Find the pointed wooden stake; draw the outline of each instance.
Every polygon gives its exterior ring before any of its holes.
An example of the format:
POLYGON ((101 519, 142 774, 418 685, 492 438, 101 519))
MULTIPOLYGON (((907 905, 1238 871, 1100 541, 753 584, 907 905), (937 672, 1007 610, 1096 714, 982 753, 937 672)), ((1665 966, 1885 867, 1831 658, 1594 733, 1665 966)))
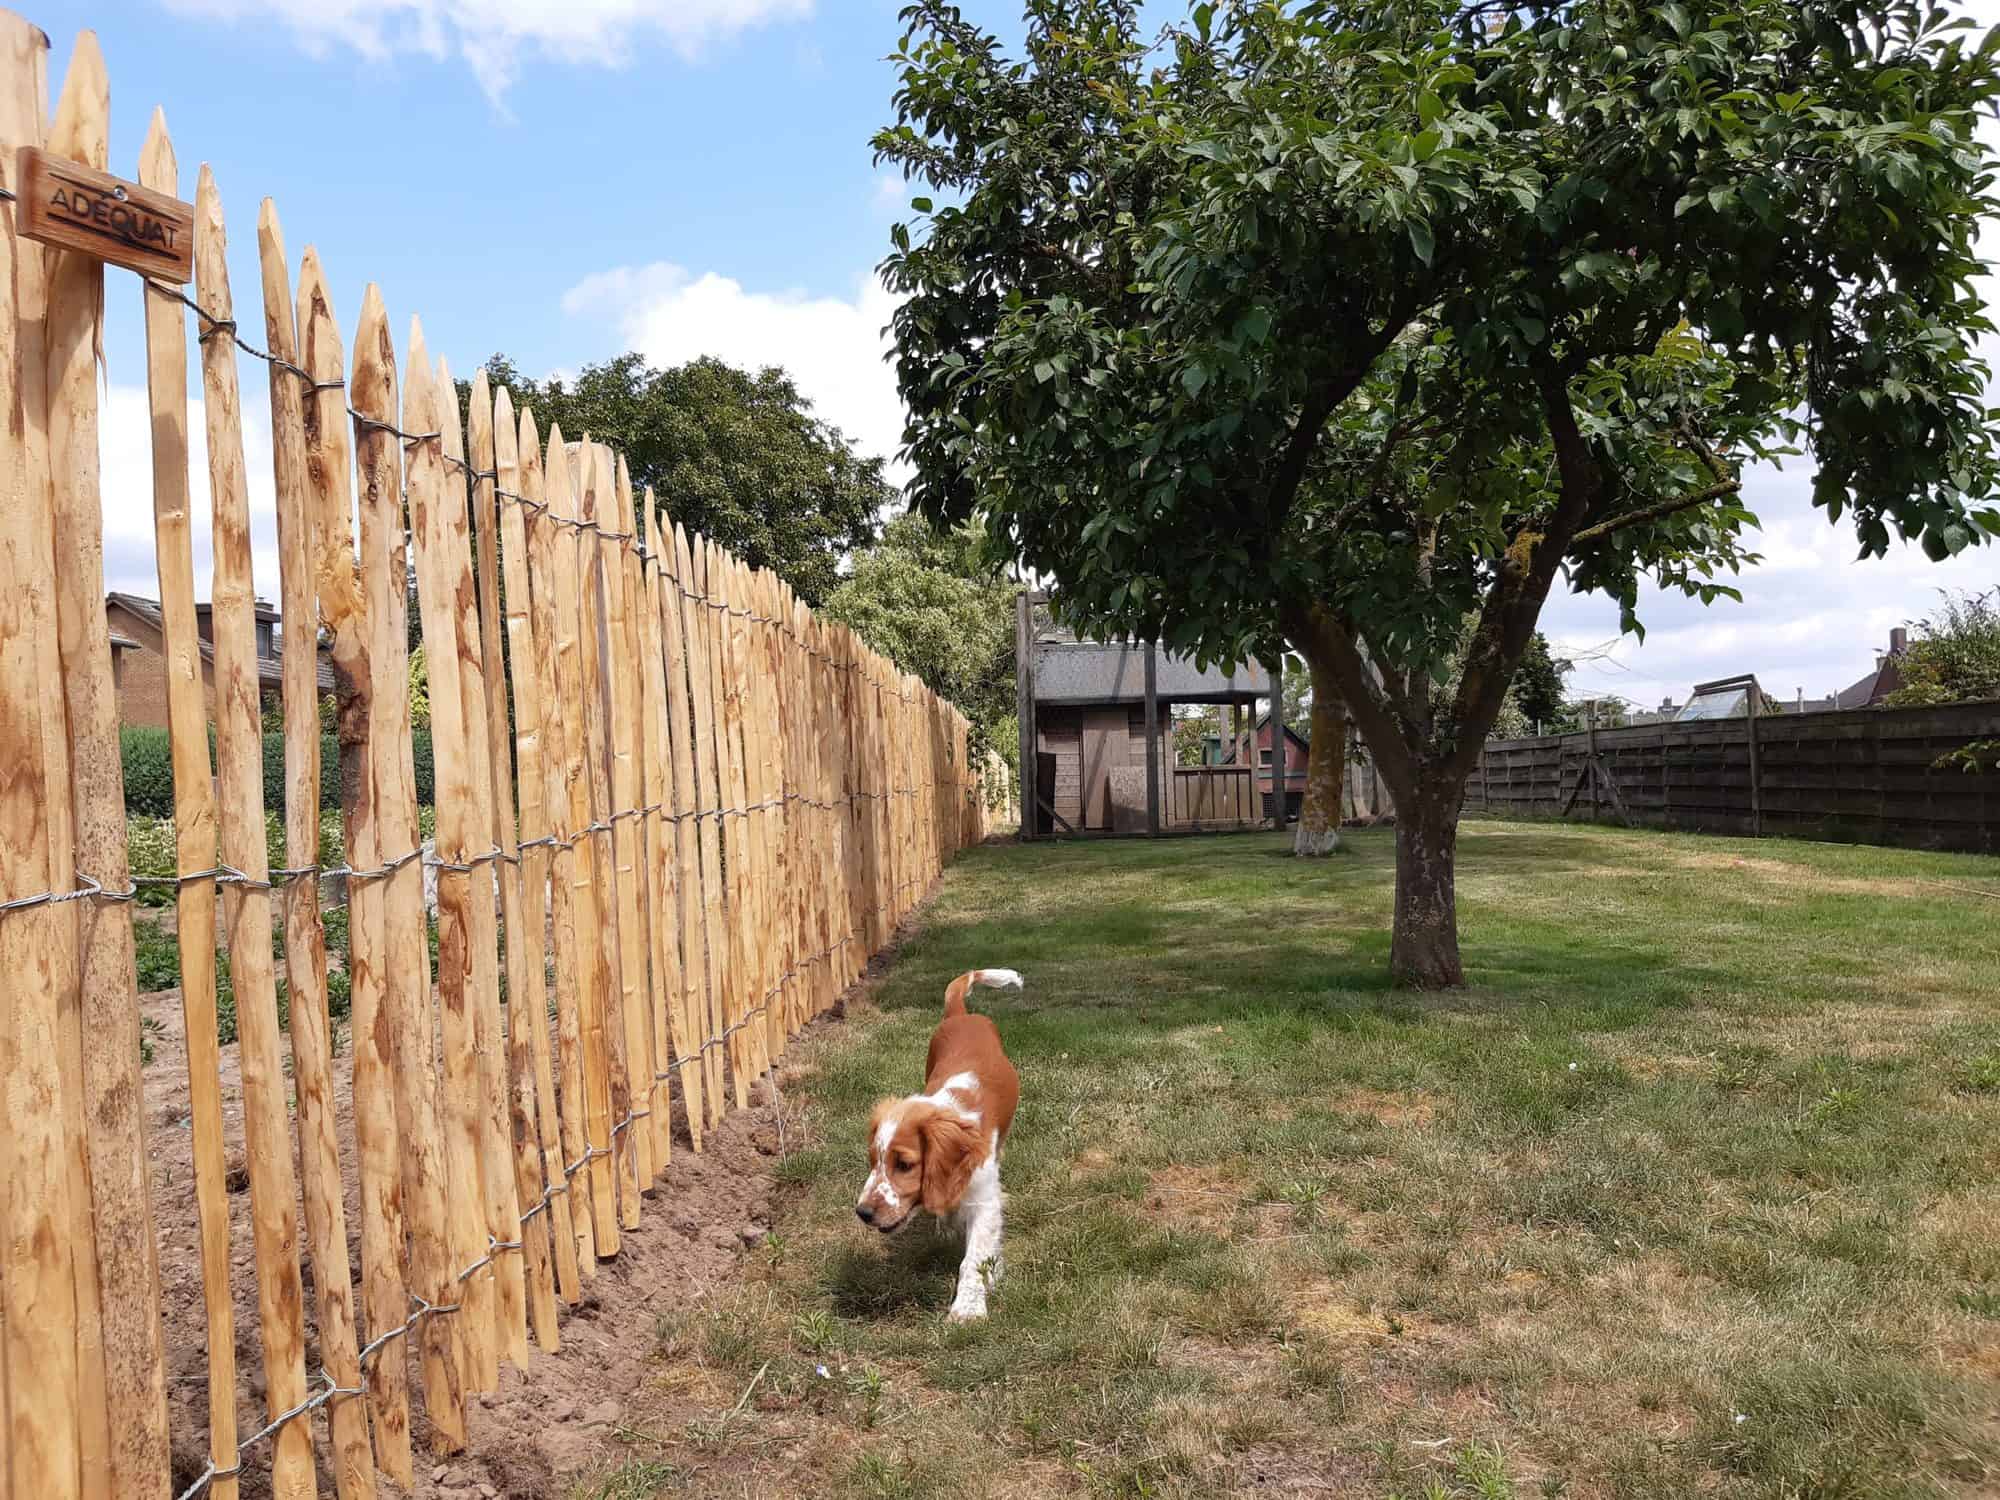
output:
MULTIPOLYGON (((272 953, 271 899, 263 804, 262 749, 249 511, 234 347, 225 340, 207 339, 201 346, 215 569, 211 592, 222 860, 258 884, 228 884, 221 903, 237 1007, 267 1413, 274 1418, 306 1398, 303 1294, 299 1261, 297 1201, 272 953)), ((206 316, 224 324, 234 318, 227 273, 223 214, 213 175, 203 167, 195 196, 197 298, 206 316)), ((310 1426, 292 1421, 273 1437, 273 1489, 281 1500, 317 1495, 310 1426)))

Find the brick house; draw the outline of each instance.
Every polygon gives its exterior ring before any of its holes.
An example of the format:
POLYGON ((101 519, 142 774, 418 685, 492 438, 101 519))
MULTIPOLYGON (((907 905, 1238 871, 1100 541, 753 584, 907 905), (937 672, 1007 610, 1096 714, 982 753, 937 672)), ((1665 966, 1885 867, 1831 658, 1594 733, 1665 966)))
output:
MULTIPOLYGON (((1287 818, 1296 818, 1302 806, 1306 787, 1310 748, 1309 740, 1288 723, 1285 728, 1287 746, 1285 779, 1287 818)), ((1270 809, 1273 778, 1274 750, 1271 715, 1268 711, 1259 716, 1254 727, 1258 792, 1267 817, 1270 809)), ((1249 763, 1247 736, 1240 736, 1222 752, 1221 764, 1238 765, 1249 763)))
MULTIPOLYGON (((127 593, 113 592, 106 595, 105 609, 114 647, 114 673, 121 725, 168 728, 167 663, 162 612, 158 601, 127 593)), ((259 695, 266 708, 281 701, 283 632, 279 614, 267 601, 258 600, 255 607, 259 695)), ((196 605, 206 719, 214 721, 214 659, 212 608, 208 603, 196 605)), ((329 653, 318 651, 318 688, 322 697, 330 696, 334 685, 329 653)))

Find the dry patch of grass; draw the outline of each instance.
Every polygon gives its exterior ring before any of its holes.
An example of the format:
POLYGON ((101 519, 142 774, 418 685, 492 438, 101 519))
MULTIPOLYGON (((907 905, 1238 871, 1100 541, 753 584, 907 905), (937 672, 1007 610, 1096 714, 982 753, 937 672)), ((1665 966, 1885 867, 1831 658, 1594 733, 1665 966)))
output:
POLYGON ((1435 1117, 1435 1101, 1424 1096, 1366 1088, 1356 1088, 1343 1093, 1332 1101, 1334 1110, 1347 1114, 1359 1115, 1391 1128, 1422 1127, 1430 1125, 1435 1117))

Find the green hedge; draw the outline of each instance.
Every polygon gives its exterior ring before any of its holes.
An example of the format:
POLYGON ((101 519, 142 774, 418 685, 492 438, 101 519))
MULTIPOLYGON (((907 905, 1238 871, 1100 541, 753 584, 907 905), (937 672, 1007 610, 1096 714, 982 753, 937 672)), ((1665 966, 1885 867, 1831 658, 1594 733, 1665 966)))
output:
MULTIPOLYGON (((160 818, 171 817, 174 811, 174 789, 170 742, 167 730, 130 726, 121 731, 121 753, 127 814, 160 818)), ((266 809, 283 812, 287 797, 283 735, 274 733, 263 735, 263 792, 266 809)), ((413 755, 418 803, 433 804, 435 778, 430 731, 413 731, 413 755)), ((339 746, 333 735, 321 737, 321 808, 337 809, 340 803, 339 746)), ((210 729, 210 765, 214 767, 214 730, 210 729)))
POLYGON ((168 817, 173 813, 173 777, 169 736, 164 729, 129 727, 120 732, 126 812, 153 817, 168 817))

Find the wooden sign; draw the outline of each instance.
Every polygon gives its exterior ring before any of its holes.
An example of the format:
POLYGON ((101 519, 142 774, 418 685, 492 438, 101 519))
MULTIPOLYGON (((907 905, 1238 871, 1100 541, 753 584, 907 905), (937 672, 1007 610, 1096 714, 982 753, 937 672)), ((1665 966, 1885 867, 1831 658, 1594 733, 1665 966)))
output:
POLYGON ((192 279, 194 209, 183 201, 28 146, 17 151, 18 227, 23 234, 43 243, 74 250, 178 285, 192 279))

